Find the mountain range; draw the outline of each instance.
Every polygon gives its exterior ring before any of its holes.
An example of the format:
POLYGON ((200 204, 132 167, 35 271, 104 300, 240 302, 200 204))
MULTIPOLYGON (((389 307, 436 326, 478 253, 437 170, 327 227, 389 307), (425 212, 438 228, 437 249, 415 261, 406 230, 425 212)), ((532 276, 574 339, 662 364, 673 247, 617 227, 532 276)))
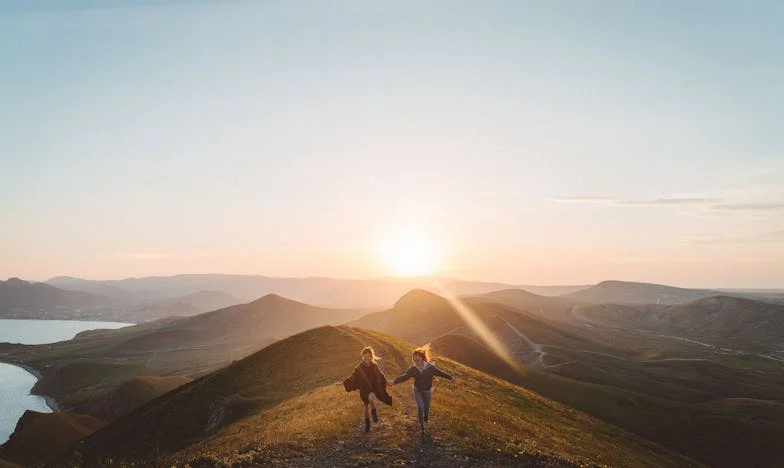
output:
MULTIPOLYGON (((36 370, 42 376, 33 391, 56 399, 61 410, 52 420, 52 431, 40 431, 46 416, 24 416, 0 457, 21 465, 86 466, 108 462, 168 466, 278 465, 287 466, 321 466, 327 464, 400 464, 578 466, 585 463, 615 466, 780 466, 784 461, 779 445, 784 436, 784 308, 768 295, 756 299, 665 286, 611 281, 552 297, 502 285, 478 286, 462 297, 446 290, 409 289, 388 306, 372 310, 317 307, 276 294, 190 316, 168 317, 121 329, 84 331, 68 342, 45 345, 0 345, 0 359, 36 370), (381 368, 391 377, 408 367, 412 348, 431 341, 438 365, 459 378, 455 384, 439 382, 430 434, 420 437, 415 428, 415 408, 406 387, 393 387, 394 406, 382 408, 382 420, 369 438, 362 436, 357 396, 345 394, 340 383, 356 363, 361 346, 372 343, 381 357, 381 368), (53 450, 30 452, 34 444, 45 444, 53 450)), ((205 295, 220 300, 235 298, 222 291, 205 295)))

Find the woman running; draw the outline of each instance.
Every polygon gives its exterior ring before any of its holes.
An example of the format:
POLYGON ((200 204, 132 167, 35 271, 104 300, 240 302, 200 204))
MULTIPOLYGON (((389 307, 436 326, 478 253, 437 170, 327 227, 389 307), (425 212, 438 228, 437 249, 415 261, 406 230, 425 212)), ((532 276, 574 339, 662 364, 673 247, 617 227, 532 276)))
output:
POLYGON ((368 346, 361 350, 361 362, 355 368, 351 376, 344 380, 343 384, 347 392, 358 390, 362 401, 365 420, 365 433, 370 432, 370 417, 371 413, 374 423, 379 421, 376 404, 379 400, 389 405, 392 405, 392 398, 387 392, 387 379, 377 365, 377 358, 372 347, 368 346))
POLYGON ((433 388, 433 377, 437 376, 454 381, 453 376, 436 368, 430 361, 430 345, 429 343, 414 350, 412 354, 413 365, 408 368, 405 372, 392 381, 388 382, 392 386, 412 378, 414 379, 413 392, 418 408, 418 417, 422 433, 425 433, 425 423, 427 423, 429 418, 429 411, 432 398, 433 388))

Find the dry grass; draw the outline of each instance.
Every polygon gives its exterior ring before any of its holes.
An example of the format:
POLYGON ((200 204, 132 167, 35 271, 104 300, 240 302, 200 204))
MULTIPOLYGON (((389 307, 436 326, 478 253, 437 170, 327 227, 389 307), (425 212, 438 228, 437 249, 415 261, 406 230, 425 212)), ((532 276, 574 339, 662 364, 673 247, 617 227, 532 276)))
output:
MULTIPOLYGON (((439 460, 449 460, 479 464, 501 460, 512 464, 526 460, 544 460, 551 464, 629 466, 683 466, 692 463, 656 445, 521 388, 440 357, 439 365, 458 376, 458 383, 438 381, 431 413, 430 436, 424 442, 417 429, 416 411, 409 382, 392 388, 394 407, 382 405, 379 412, 383 421, 374 425, 370 436, 365 436, 361 429, 361 405, 356 394, 346 394, 341 385, 324 385, 247 416, 223 428, 200 443, 192 445, 161 460, 162 465, 193 463, 218 466, 228 466, 239 463, 348 464, 375 463, 392 464, 429 456, 439 460)), ((354 329, 342 335, 341 340, 353 337, 357 344, 371 343, 384 358, 382 365, 391 378, 407 365, 412 345, 377 333, 354 329)), ((351 367, 353 359, 345 365, 351 367)))

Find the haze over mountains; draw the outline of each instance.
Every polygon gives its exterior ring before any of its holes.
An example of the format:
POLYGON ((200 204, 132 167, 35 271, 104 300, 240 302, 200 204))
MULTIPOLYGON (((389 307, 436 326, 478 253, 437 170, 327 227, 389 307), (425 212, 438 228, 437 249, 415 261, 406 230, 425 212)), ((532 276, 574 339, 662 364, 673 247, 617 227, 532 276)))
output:
MULTIPOLYGON (((412 287, 389 305, 374 310, 318 307, 273 293, 251 301, 188 316, 173 316, 117 330, 97 330, 81 333, 71 341, 47 345, 0 345, 0 360, 27 366, 42 374, 33 392, 54 398, 63 411, 52 424, 66 432, 75 424, 85 429, 83 441, 40 430, 42 418, 27 414, 1 454, 22 465, 47 461, 64 466, 110 459, 159 464, 279 463, 310 466, 326 463, 362 463, 369 452, 384 464, 407 460, 418 445, 423 460, 437 460, 437 455, 471 464, 529 462, 553 467, 585 462, 625 465, 687 466, 695 461, 715 466, 780 466, 784 461, 779 445, 784 433, 784 307, 766 290, 756 300, 715 291, 693 290, 652 284, 611 281, 550 297, 501 284, 463 282, 464 296, 412 287), (432 341, 439 365, 459 374, 456 387, 439 386, 437 438, 429 441, 406 435, 412 416, 408 392, 396 388, 398 405, 393 407, 368 446, 354 433, 355 397, 332 385, 350 372, 362 343, 374 343, 388 376, 408 366, 410 348, 432 341), (26 448, 45 443, 55 437, 56 452, 31 453, 26 448)), ((103 297, 86 291, 70 291, 13 280, 7 288, 86 298, 103 297)), ((235 300, 227 291, 215 290, 191 296, 212 304, 235 300)), ((360 283, 385 295, 408 281, 360 283)), ((216 286, 203 278, 184 278, 194 288, 216 286)), ((159 286, 153 303, 178 302, 164 297, 165 287, 159 286)), ((183 278, 142 281, 145 288, 183 278)), ((183 287, 168 291, 181 297, 189 291, 183 287)))
MULTIPOLYGON (((186 295, 202 291, 220 291, 247 302, 267 294, 272 293, 317 306, 347 308, 381 308, 390 306, 405 293, 416 288, 433 288, 434 278, 388 278, 348 280, 322 277, 302 278, 286 278, 255 275, 208 275, 181 275, 165 277, 152 277, 102 281, 63 277, 56 277, 46 281, 50 285, 66 290, 81 291, 113 297, 127 297, 131 294, 142 295, 149 299, 164 299, 186 295)), ((511 287, 524 289, 541 294, 556 295, 584 289, 588 285, 562 286, 516 286, 507 284, 459 280, 451 278, 438 278, 438 282, 455 294, 478 294, 511 287)))
POLYGON ((188 316, 231 305, 245 303, 271 293, 316 306, 346 309, 378 310, 390 307, 407 292, 415 288, 437 292, 445 290, 456 296, 470 296, 505 290, 523 291, 544 296, 561 296, 565 299, 578 302, 632 304, 677 304, 721 294, 783 304, 784 295, 776 291, 726 291, 687 289, 653 284, 616 281, 606 281, 596 285, 550 286, 518 286, 500 283, 424 278, 402 279, 343 280, 330 278, 281 278, 246 275, 180 275, 168 277, 153 277, 106 281, 88 280, 69 277, 55 277, 44 283, 29 282, 15 278, 0 282, 0 318, 49 318, 121 321, 138 323, 173 316, 188 316))

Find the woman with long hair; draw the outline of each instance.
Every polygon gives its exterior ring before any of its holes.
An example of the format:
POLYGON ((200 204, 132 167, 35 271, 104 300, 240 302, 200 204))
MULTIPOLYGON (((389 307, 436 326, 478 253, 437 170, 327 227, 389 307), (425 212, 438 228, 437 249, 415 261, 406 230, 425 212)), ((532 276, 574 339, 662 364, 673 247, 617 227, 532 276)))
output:
POLYGON ((377 363, 377 358, 371 346, 367 346, 361 350, 361 361, 355 368, 352 374, 343 383, 345 390, 348 392, 355 390, 359 390, 359 394, 362 401, 365 420, 365 433, 370 432, 371 425, 370 420, 371 414, 374 422, 378 422, 377 404, 378 400, 392 406, 392 398, 387 392, 387 379, 380 369, 377 363))
POLYGON ((412 354, 413 365, 408 368, 405 372, 392 381, 388 382, 389 385, 395 385, 412 378, 414 379, 413 388, 414 397, 417 404, 418 412, 418 418, 422 433, 425 433, 425 425, 429 419, 429 412, 432 399, 433 389, 433 381, 434 375, 454 382, 454 377, 451 375, 438 369, 431 361, 431 351, 429 343, 415 349, 412 354))

